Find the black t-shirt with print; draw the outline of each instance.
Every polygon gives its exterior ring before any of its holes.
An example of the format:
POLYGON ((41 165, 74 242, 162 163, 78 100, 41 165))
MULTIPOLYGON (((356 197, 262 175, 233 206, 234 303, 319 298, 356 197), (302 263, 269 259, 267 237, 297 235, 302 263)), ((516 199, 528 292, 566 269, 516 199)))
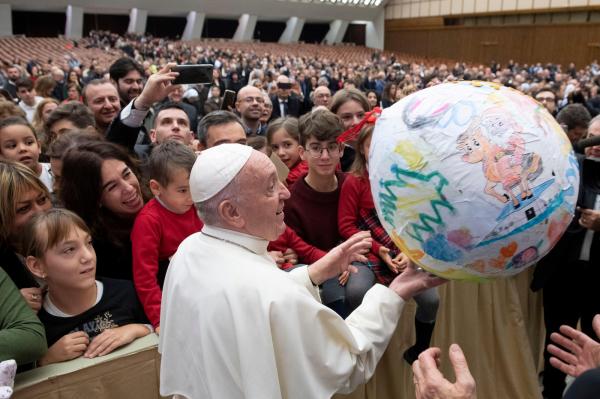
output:
POLYGON ((102 278, 97 279, 104 284, 102 297, 96 305, 79 315, 71 317, 58 317, 50 314, 42 308, 37 315, 44 325, 46 332, 47 343, 49 347, 65 335, 73 332, 82 331, 86 332, 90 338, 100 334, 104 330, 135 323, 147 324, 148 322, 131 281, 102 278))

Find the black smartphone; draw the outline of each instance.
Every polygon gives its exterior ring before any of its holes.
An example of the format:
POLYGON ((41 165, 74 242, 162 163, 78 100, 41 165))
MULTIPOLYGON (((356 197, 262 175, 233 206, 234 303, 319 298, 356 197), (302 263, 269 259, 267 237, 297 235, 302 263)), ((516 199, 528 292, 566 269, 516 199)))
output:
POLYGON ((235 109, 236 94, 234 91, 230 90, 225 90, 223 101, 221 106, 221 110, 230 110, 229 106, 231 109, 235 109))
POLYGON ((172 84, 202 84, 211 83, 212 77, 213 65, 207 64, 195 64, 193 65, 178 65, 170 69, 172 70, 170 71, 179 72, 179 76, 172 81, 172 84))

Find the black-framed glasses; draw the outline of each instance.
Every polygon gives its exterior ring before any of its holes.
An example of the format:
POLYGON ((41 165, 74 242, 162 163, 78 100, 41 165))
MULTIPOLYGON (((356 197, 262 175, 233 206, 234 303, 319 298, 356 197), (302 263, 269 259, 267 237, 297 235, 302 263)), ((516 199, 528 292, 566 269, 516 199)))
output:
POLYGON ((327 144, 326 146, 322 146, 316 143, 309 145, 307 149, 308 153, 314 158, 320 158, 324 150, 327 150, 329 156, 338 156, 340 153, 341 145, 336 142, 332 142, 327 144))

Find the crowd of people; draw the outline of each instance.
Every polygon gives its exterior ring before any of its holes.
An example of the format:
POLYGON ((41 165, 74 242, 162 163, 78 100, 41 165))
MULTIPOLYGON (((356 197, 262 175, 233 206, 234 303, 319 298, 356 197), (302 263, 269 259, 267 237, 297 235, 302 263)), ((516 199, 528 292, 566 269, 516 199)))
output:
MULTIPOLYGON (((429 349, 440 299, 435 287, 443 281, 419 272, 385 232, 375 210, 369 184, 368 155, 374 123, 380 111, 413 92, 440 83, 458 80, 482 80, 515 88, 539 100, 564 128, 572 143, 600 133, 600 68, 595 62, 579 71, 574 66, 505 64, 479 65, 418 59, 365 49, 329 46, 248 44, 227 42, 188 42, 96 31, 78 45, 127 54, 106 65, 69 54, 60 65, 35 59, 5 64, 0 73, 3 99, 0 103, 0 263, 1 297, 0 360, 15 359, 22 369, 84 357, 102 356, 153 331, 160 335, 163 358, 171 371, 161 374, 165 394, 265 397, 278 385, 284 397, 318 397, 351 390, 370 376, 396 326, 403 303, 413 297, 418 305, 414 322, 416 341, 402 356, 414 369, 417 397, 475 398, 475 385, 459 347, 449 350, 459 378, 453 386, 436 369, 440 350, 429 349), (293 327, 276 325, 292 337, 309 328, 338 343, 320 354, 311 354, 311 338, 293 340, 310 357, 354 355, 325 372, 292 382, 297 368, 257 391, 219 383, 249 373, 247 364, 234 373, 211 347, 202 347, 215 363, 208 382, 189 387, 176 363, 201 349, 181 353, 181 331, 193 330, 190 320, 212 320, 207 307, 189 309, 198 317, 176 316, 193 294, 218 303, 210 313, 225 307, 213 291, 229 296, 234 288, 248 289, 234 266, 239 247, 258 256, 249 260, 276 288, 222 313, 241 320, 261 316, 242 313, 254 301, 260 306, 284 293, 293 299, 283 311, 293 327), (173 85, 175 64, 213 64, 212 81, 201 84, 173 85), (298 293, 271 270, 261 271, 265 264, 274 264, 309 289, 298 293), (204 275, 167 273, 175 262, 181 271, 195 262, 220 269, 207 269, 204 275), (189 278, 199 282, 190 292, 182 290, 189 278), (389 310, 378 316, 368 315, 378 306, 389 310), (457 389, 463 396, 442 396, 457 389), (364 325, 383 326, 375 333, 364 325), (323 327, 313 328, 316 319, 323 327)), ((577 375, 600 366, 598 344, 561 325, 575 327, 581 317, 583 332, 593 338, 600 329, 592 320, 600 310, 593 288, 581 290, 579 280, 595 283, 598 273, 591 266, 598 262, 600 221, 600 146, 593 146, 580 156, 582 175, 578 214, 562 241, 538 267, 532 288, 543 289, 547 337, 570 352, 551 345, 546 353, 543 382, 545 398, 562 397, 564 374, 577 375), (583 342, 595 351, 593 360, 571 342, 583 342), (565 280, 564 263, 578 269, 565 280)), ((260 345, 238 355, 265 357, 260 345)), ((273 346, 284 345, 289 338, 274 337, 273 346)), ((204 331, 202 337, 210 343, 215 334, 204 331)), ((277 366, 264 366, 277 375, 277 366)))

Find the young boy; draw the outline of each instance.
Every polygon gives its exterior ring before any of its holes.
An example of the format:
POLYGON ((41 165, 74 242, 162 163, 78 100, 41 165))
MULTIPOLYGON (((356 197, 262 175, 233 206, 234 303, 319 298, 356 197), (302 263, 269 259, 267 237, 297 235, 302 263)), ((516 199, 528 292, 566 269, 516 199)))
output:
MULTIPOLYGON (((300 157, 308 163, 308 173, 299 179, 290 189, 290 196, 285 205, 285 222, 307 243, 324 251, 328 251, 340 243, 341 239, 339 234, 337 217, 339 197, 345 174, 337 170, 340 159, 343 154, 343 146, 335 140, 344 130, 342 123, 336 115, 325 109, 320 109, 299 118, 300 157)), ((355 274, 343 273, 340 278, 326 281, 322 287, 322 298, 324 303, 344 317, 360 304, 365 293, 374 283, 374 274, 367 266, 362 265, 355 274)))
POLYGON ((159 333, 162 287, 170 257, 175 253, 178 246, 185 238, 201 229, 203 225, 197 215, 189 190, 189 176, 196 158, 194 151, 180 142, 169 140, 153 149, 149 159, 146 171, 150 179, 149 184, 154 198, 147 203, 136 218, 131 235, 133 259, 133 273, 135 287, 148 319, 159 333))

